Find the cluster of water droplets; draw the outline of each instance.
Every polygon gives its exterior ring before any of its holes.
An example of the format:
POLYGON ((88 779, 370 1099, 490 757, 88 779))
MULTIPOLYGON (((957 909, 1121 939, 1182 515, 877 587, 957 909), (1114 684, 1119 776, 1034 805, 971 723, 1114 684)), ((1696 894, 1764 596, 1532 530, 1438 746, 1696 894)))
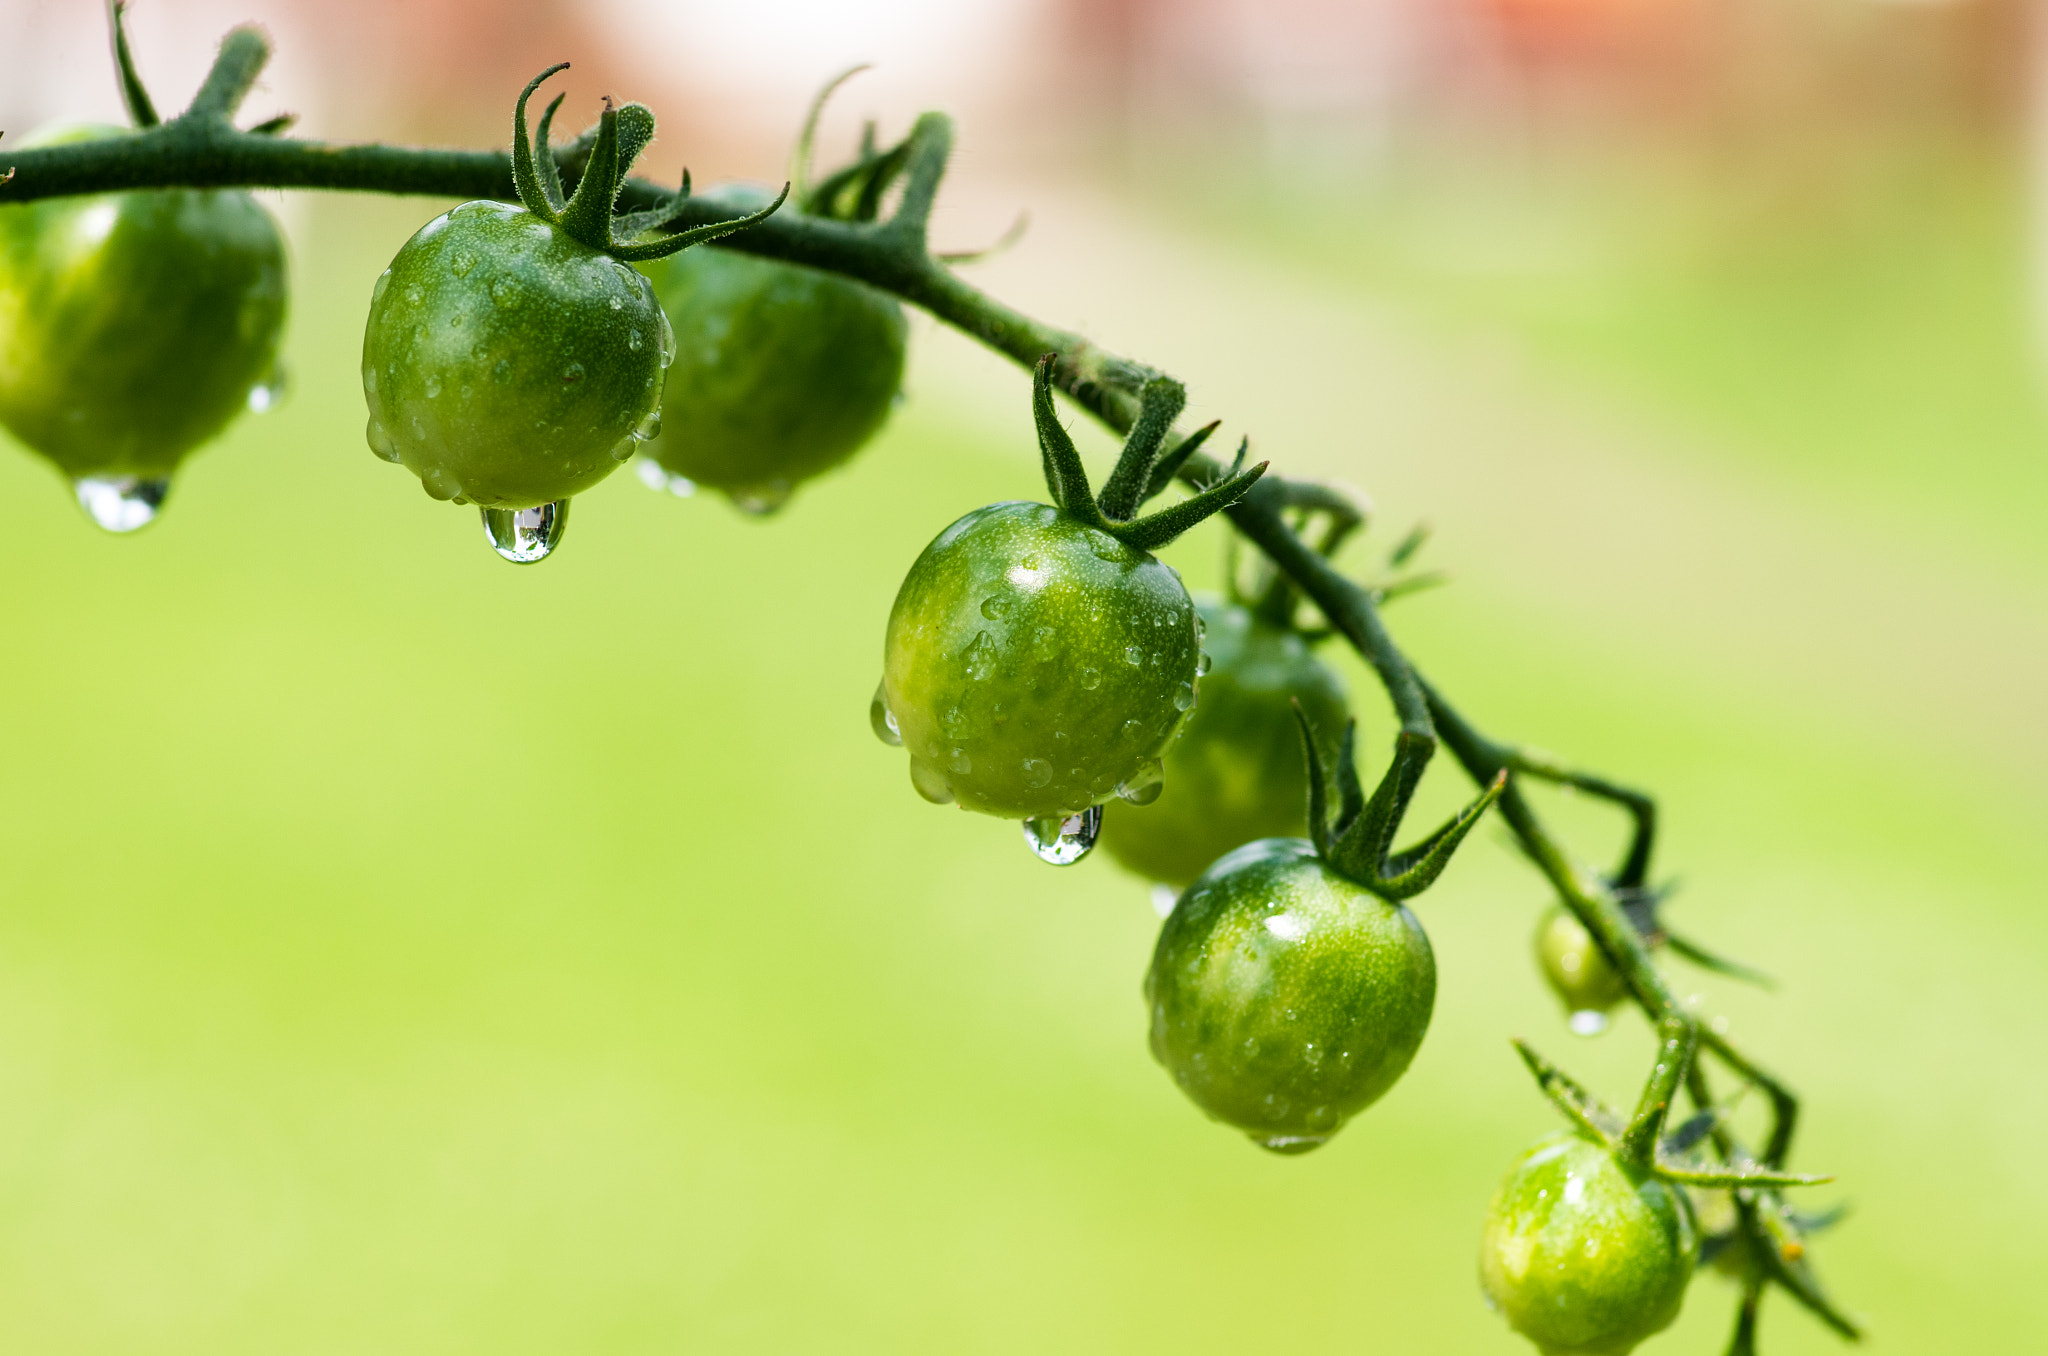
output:
POLYGON ((1072 865, 1087 855, 1099 838, 1103 814, 1102 806, 1092 806, 1080 812, 1025 820, 1021 826, 1027 845, 1040 860, 1058 866, 1072 865))
POLYGON ((519 564, 530 564, 546 558, 558 545, 565 531, 570 501, 565 499, 529 508, 505 509, 484 507, 480 511, 487 540, 502 559, 519 564))
POLYGON ((110 476, 81 477, 73 482, 79 504, 100 528, 115 533, 130 533, 148 525, 156 519, 169 492, 171 483, 168 477, 110 476))

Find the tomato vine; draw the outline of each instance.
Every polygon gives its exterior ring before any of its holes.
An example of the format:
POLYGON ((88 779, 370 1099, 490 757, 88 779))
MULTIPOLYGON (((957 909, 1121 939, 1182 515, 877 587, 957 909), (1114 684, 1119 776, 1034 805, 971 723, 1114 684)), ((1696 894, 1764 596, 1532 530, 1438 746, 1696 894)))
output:
MULTIPOLYGON (((1800 1181, 1784 1173, 1801 1107, 1794 1091, 1681 1002, 1650 957, 1657 930, 1648 878, 1659 819, 1651 796, 1489 737, 1418 673, 1381 621, 1379 590, 1348 576, 1288 521, 1291 514, 1332 508, 1330 488, 1269 472, 1223 510, 1233 527, 1370 664, 1398 719, 1402 802, 1439 746, 1497 805, 1516 842, 1604 955, 1631 999, 1659 1030, 1659 1058, 1635 1121, 1623 1128, 1532 1053, 1530 1064, 1551 1097, 1618 1161, 1677 1180, 1732 1189, 1733 1223, 1719 1236, 1720 1251, 1739 1258, 1741 1294, 1731 1356, 1754 1350, 1758 1300, 1769 1285, 1783 1289, 1845 1337, 1858 1337, 1858 1326, 1820 1289, 1800 1237, 1807 1223, 1785 1206, 1779 1191, 1800 1181), (1564 784, 1611 803, 1628 815, 1633 829, 1626 855, 1611 875, 1583 868, 1539 816, 1523 789, 1526 780, 1564 784), (1695 1046, 1739 1082, 1765 1093, 1770 1126, 1760 1149, 1742 1144, 1721 1113, 1726 1106, 1695 1046), (1680 1085, 1697 1106, 1684 1135, 1688 1153, 1710 1144, 1719 1165, 1710 1173, 1655 1157, 1666 1114, 1680 1085)), ((135 72, 116 10, 115 55, 122 91, 137 129, 129 136, 29 147, 0 146, 0 207, 62 197, 133 190, 248 188, 331 190, 514 201, 537 192, 503 152, 336 144, 290 137, 288 116, 240 129, 231 121, 270 53, 264 36, 249 27, 231 31, 196 97, 182 114, 161 119, 135 72)), ((887 157, 901 187, 889 213, 780 211, 712 242, 714 247, 844 276, 921 308, 1030 370, 1049 354, 1048 380, 1111 431, 1130 435, 1161 372, 1007 305, 966 281, 929 246, 927 225, 952 149, 953 126, 944 114, 926 113, 887 157)), ((615 206, 665 232, 710 238, 759 206, 687 191, 676 192, 639 178, 622 182, 615 206)), ((542 153, 544 184, 577 182, 606 143, 590 134, 542 153)), ((1199 492, 1221 485, 1233 468, 1191 447, 1172 474, 1199 492)), ((1691 944, 1671 942, 1677 953, 1715 968, 1732 968, 1691 944)), ((1122 485, 1104 497, 1134 507, 1144 486, 1122 485)), ((1160 428, 1148 436, 1184 444, 1198 436, 1160 428)))

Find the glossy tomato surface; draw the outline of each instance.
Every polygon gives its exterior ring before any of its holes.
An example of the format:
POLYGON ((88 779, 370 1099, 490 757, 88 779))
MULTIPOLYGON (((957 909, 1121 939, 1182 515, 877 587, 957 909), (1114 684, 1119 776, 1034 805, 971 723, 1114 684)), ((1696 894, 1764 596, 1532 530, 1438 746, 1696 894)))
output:
MULTIPOLYGON (((275 220, 245 192, 168 190, 52 199, 0 207, 0 423, 73 478, 113 474, 166 478, 190 451, 219 434, 274 372, 288 295, 286 250, 275 220)), ((121 128, 93 126, 47 131, 20 143, 47 146, 130 134, 121 128)))
POLYGON ((900 304, 864 284, 819 271, 715 248, 697 248, 641 266, 650 276, 676 335, 676 360, 667 373, 662 430, 644 449, 668 471, 727 494, 745 508, 763 512, 780 506, 797 485, 850 459, 883 425, 902 385, 908 329, 900 304))
POLYGON ((1325 766, 1335 765, 1348 710, 1343 683, 1295 632, 1263 622, 1244 606, 1206 595, 1195 601, 1205 625, 1203 648, 1212 660, 1185 729, 1163 760, 1164 779, 1159 798, 1143 806, 1118 806, 1104 816, 1101 843, 1122 865, 1147 878, 1183 888, 1225 852, 1260 838, 1306 835, 1307 772, 1293 703, 1298 701, 1319 736, 1325 766))
POLYGON ((1186 889, 1162 929, 1145 983, 1152 1052, 1190 1098, 1209 1115, 1243 1130, 1265 1147, 1291 1153, 1315 1148, 1394 1085, 1420 1048, 1431 1017, 1437 980, 1432 949, 1418 921, 1407 909, 1377 897, 1329 868, 1305 839, 1267 839, 1231 851, 1186 889))
POLYGON ((1112 798, 1120 787, 1148 785, 1160 775, 1160 761, 1196 700, 1198 644, 1195 607, 1176 573, 1157 559, 1046 505, 1015 500, 974 510, 940 533, 910 568, 892 608, 885 641, 883 697, 910 758, 914 784, 929 799, 999 816, 1023 819, 1071 813, 1112 798))
POLYGON ((1676 1319, 1698 1255, 1698 1232, 1686 1191, 1622 1164, 1605 1145, 1578 1131, 1550 1135, 1527 1152, 1505 1179, 1488 1210, 1481 1248, 1481 1283, 1489 1303, 1548 1356, 1623 1356, 1676 1319))
POLYGON ((629 458, 657 421, 663 368, 672 349, 666 322, 647 280, 631 267, 578 241, 520 207, 484 200, 465 204, 429 222, 407 242, 375 285, 364 341, 362 376, 369 416, 367 437, 373 451, 414 471, 431 497, 514 510, 562 500, 593 486, 629 458))

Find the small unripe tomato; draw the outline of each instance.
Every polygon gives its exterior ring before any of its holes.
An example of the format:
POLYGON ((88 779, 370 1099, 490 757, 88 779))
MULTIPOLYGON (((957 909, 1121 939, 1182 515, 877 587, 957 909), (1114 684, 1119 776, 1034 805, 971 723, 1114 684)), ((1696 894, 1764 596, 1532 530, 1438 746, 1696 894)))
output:
POLYGON ((1158 780, 1161 758, 1195 701, 1199 649, 1194 605, 1176 573, 1151 555, 1044 504, 1012 501, 975 509, 938 534, 911 567, 894 602, 886 631, 882 700, 910 759, 913 783, 927 799, 1006 818, 1033 819, 1073 814, 1158 780))
POLYGON ((1628 995, 1627 983, 1595 939, 1568 909, 1559 903, 1542 915, 1534 940, 1536 956, 1546 982, 1564 1004, 1574 1030, 1582 1034, 1596 1034, 1607 1026, 1605 1014, 1628 995))
MULTIPOLYGON (((285 244, 273 217, 246 192, 165 190, 50 199, 0 207, 0 423, 71 478, 101 524, 121 530, 148 522, 168 480, 189 452, 219 434, 273 377, 288 298, 285 244), (148 504, 95 501, 89 489, 96 483, 156 486, 148 504)), ((121 127, 87 126, 42 132, 21 143, 43 147, 131 134, 121 127)))
POLYGON ((1161 931, 1145 984, 1152 1052, 1190 1098, 1210 1116, 1244 1130, 1260 1145, 1281 1152, 1302 1152, 1317 1147, 1398 1081, 1420 1047, 1432 1015, 1436 975, 1431 945, 1413 914, 1340 875, 1321 860, 1305 839, 1268 839, 1243 846, 1216 862, 1183 893, 1161 931))
POLYGON ((1257 839, 1306 835, 1307 774, 1293 702, 1299 701, 1313 729, 1328 737, 1320 750, 1327 765, 1339 759, 1338 737, 1349 716, 1343 683, 1293 631, 1264 622, 1245 606, 1213 597, 1197 597, 1197 607, 1205 625, 1203 648, 1212 663, 1201 682, 1200 698, 1181 735, 1163 759, 1164 779, 1157 799, 1143 806, 1120 807, 1103 819, 1101 844, 1126 867, 1149 879, 1183 888, 1225 852, 1257 839))
POLYGON ((669 473, 725 493, 741 509, 762 514, 782 506, 796 486, 845 462, 880 429, 895 402, 904 371, 908 325, 897 301, 859 282, 801 266, 759 259, 730 250, 699 248, 644 265, 676 334, 676 362, 667 370, 663 430, 642 449, 669 473))
POLYGON ((1488 1210, 1481 1247, 1481 1281, 1487 1301, 1547 1356, 1623 1356, 1676 1319, 1697 1258, 1698 1234, 1686 1190, 1620 1162, 1608 1147, 1579 1131, 1547 1136, 1524 1155, 1504 1181, 1488 1210))
POLYGON ((594 485, 628 459, 657 423, 663 370, 673 351, 668 324, 645 277, 626 264, 518 206, 480 200, 462 205, 426 224, 404 245, 375 286, 364 340, 362 378, 369 410, 368 441, 379 457, 406 465, 433 498, 508 510, 532 508, 568 498, 594 485))

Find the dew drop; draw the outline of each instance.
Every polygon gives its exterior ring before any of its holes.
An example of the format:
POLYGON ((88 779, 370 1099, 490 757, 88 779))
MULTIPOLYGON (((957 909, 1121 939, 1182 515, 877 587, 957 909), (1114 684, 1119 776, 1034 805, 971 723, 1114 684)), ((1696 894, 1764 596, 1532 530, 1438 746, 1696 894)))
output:
POLYGON ((424 392, 428 399, 436 399, 443 391, 443 382, 439 374, 429 374, 424 383, 424 392))
POLYGON ((373 309, 380 302, 388 289, 391 279, 391 270, 387 267, 376 280, 373 286, 372 305, 373 309))
POLYGON ((1584 1037, 1593 1037, 1601 1034, 1607 1029, 1609 1022, 1607 1015, 1601 1011, 1590 1009, 1583 1009, 1571 1013, 1568 1019, 1569 1028, 1574 1034, 1584 1037))
POLYGON ((941 717, 941 727, 950 737, 961 738, 967 730, 967 720, 961 709, 957 705, 949 708, 941 717))
POLYGON ((1182 682, 1177 688, 1173 696, 1173 703, 1175 710, 1183 712, 1190 710, 1195 704, 1195 695, 1193 685, 1187 682, 1182 682))
POLYGON ((1081 687, 1085 690, 1094 690, 1100 687, 1102 676, 1099 670, 1090 666, 1084 666, 1079 670, 1078 679, 1081 687))
POLYGON ((167 477, 97 476, 80 478, 74 482, 74 489, 81 506, 99 527, 113 533, 130 533, 148 525, 156 519, 169 492, 170 482, 167 477))
POLYGON ((520 290, 518 284, 509 276, 500 276, 491 283, 489 290, 493 303, 502 307, 509 307, 518 301, 520 290))
POLYGON ((1154 884, 1150 890, 1150 900, 1156 915, 1164 919, 1171 914, 1179 898, 1179 894, 1172 886, 1164 884, 1154 884))
POLYGON ((1250 1137, 1261 1147, 1275 1153, 1285 1155, 1300 1155, 1321 1147, 1328 1142, 1328 1136, 1262 1135, 1255 1134, 1250 1137))
POLYGON ((1099 837, 1102 814, 1101 806, 1094 806, 1076 814, 1029 819, 1022 826, 1026 843, 1039 859, 1050 864, 1062 866, 1074 864, 1087 855, 1099 837))
POLYGON ((1198 657, 1196 669, 1197 676, 1205 676, 1211 671, 1213 664, 1212 657, 1205 651, 1198 651, 1198 657))
POLYGON ((886 745, 901 746, 903 741, 899 726, 886 701, 886 683, 879 683, 871 700, 870 713, 871 728, 878 739, 886 745))
POLYGON ((401 452, 381 422, 375 418, 370 418, 365 429, 367 443, 375 455, 388 462, 397 462, 401 460, 401 452))
POLYGON ((914 756, 910 760, 910 776, 917 793, 930 803, 942 805, 952 803, 955 797, 950 785, 939 771, 923 760, 914 756))
POLYGON ((742 512, 754 517, 763 517, 773 514, 785 506, 793 493, 793 487, 788 481, 779 479, 768 483, 733 491, 730 496, 732 503, 742 512))
POLYGON ((986 632, 978 632, 963 655, 967 675, 974 680, 985 680, 993 673, 996 662, 996 648, 986 632))
POLYGON ((1023 782, 1030 789, 1039 789, 1049 784, 1053 775, 1052 765, 1046 760, 1035 758, 1027 758, 1022 761, 1021 769, 1023 782))
POLYGON ((659 344, 660 366, 665 370, 670 367, 674 360, 676 349, 676 341, 672 326, 664 310, 656 308, 656 313, 659 325, 659 344))
POLYGON ((661 412, 658 407, 646 414, 637 422, 633 430, 634 436, 643 441, 653 439, 660 434, 662 426, 661 412))
POLYGON ((648 488, 658 491, 664 491, 679 498, 691 497, 696 491, 696 484, 685 477, 668 472, 659 462, 650 457, 641 459, 637 466, 638 477, 648 488))
POLYGON ((569 501, 565 499, 529 508, 509 509, 485 508, 480 510, 488 541, 502 558, 517 564, 535 563, 547 557, 558 546, 566 527, 569 501))
POLYGON ((1145 658, 1143 650, 1135 644, 1124 649, 1124 658, 1127 663, 1135 667, 1142 667, 1145 658))
POLYGON ((417 283, 406 286, 404 293, 404 300, 411 305, 419 305, 423 299, 423 290, 417 283))
POLYGON ((1158 800, 1164 789, 1163 779, 1156 779, 1140 784, 1128 782, 1118 783, 1115 794, 1124 801, 1135 806, 1147 806, 1158 800))
POLYGON ((474 267, 477 261, 476 255, 469 251, 463 250, 455 253, 451 258, 450 267, 452 273, 459 278, 466 276, 474 267))
POLYGON ((629 349, 634 352, 640 351, 644 345, 644 339, 640 331, 636 328, 629 332, 629 349))
POLYGON ((624 306, 624 300, 617 296, 613 296, 608 299, 608 304, 610 309, 615 312, 623 310, 624 306))
POLYGON ((562 379, 565 384, 573 384, 581 382, 586 374, 584 366, 579 362, 572 361, 563 369, 562 379))
MULTIPOLYGON (((282 402, 288 387, 288 373, 282 361, 273 364, 269 373, 249 390, 246 400, 247 407, 253 414, 264 414, 274 409, 282 402)), ((374 392, 374 368, 365 368, 366 390, 374 392)))
POLYGON ((632 458, 637 451, 641 440, 631 433, 618 441, 609 451, 613 460, 622 463, 632 458))
POLYGON ((998 593, 985 598, 980 606, 981 615, 990 620, 1000 620, 1011 610, 1012 601, 1007 595, 998 593))
POLYGON ((954 747, 947 754, 947 768, 958 775, 970 775, 974 769, 971 758, 964 748, 954 747))
POLYGON ((378 377, 374 365, 366 365, 362 370, 362 378, 366 395, 375 395, 378 389, 378 377))

